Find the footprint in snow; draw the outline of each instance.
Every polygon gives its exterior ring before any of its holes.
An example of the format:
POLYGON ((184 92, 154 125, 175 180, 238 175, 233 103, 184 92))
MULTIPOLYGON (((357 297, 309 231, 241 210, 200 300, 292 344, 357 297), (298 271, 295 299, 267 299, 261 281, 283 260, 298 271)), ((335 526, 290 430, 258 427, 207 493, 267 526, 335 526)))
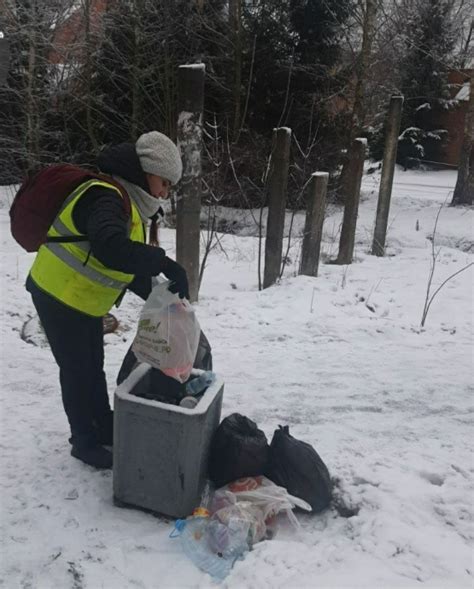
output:
POLYGON ((66 522, 65 521, 64 528, 77 528, 79 527, 79 523, 74 517, 70 517, 66 522))
POLYGON ((445 481, 445 477, 441 475, 438 474, 425 471, 424 471, 419 472, 419 473, 421 477, 433 485, 437 486, 441 486, 443 485, 445 481))

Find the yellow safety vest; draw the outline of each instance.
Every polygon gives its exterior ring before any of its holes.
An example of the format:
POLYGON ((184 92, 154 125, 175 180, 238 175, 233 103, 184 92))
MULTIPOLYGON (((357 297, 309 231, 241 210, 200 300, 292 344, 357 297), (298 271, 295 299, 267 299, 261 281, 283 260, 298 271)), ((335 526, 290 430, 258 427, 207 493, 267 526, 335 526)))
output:
MULTIPOLYGON (((133 280, 134 275, 113 270, 105 266, 91 254, 89 241, 65 243, 61 242, 48 242, 41 246, 33 264, 30 274, 37 286, 64 304, 94 317, 100 317, 108 313, 125 288, 133 280)), ((93 179, 81 184, 65 201, 60 211, 48 232, 48 237, 63 236, 78 236, 82 235, 77 229, 73 220, 74 207, 85 192, 93 186, 102 186, 116 191, 121 199, 122 196, 118 188, 104 181, 93 179)), ((131 203, 131 216, 129 222, 129 239, 145 244, 145 231, 137 208, 131 203)))

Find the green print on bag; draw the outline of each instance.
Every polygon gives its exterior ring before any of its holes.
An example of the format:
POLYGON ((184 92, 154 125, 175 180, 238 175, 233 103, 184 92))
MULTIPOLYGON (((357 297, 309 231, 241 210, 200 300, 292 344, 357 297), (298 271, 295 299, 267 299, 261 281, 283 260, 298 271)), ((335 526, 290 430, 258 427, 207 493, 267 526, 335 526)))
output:
POLYGON ((154 286, 141 312, 136 336, 131 348, 139 362, 146 362, 155 368, 159 369, 166 375, 182 383, 186 382, 190 376, 196 354, 200 336, 200 327, 193 308, 189 301, 179 299, 178 295, 169 291, 169 282, 160 282, 154 286))
POLYGON ((155 325, 153 324, 151 318, 146 318, 148 319, 143 319, 139 321, 138 328, 141 331, 152 333, 157 333, 160 325, 161 321, 159 322, 155 325))

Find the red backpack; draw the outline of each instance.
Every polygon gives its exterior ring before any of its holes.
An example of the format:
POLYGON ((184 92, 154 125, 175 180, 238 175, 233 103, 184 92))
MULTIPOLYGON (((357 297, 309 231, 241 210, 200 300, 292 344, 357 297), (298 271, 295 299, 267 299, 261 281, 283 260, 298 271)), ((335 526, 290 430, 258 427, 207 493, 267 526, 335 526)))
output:
MULTIPOLYGON (((48 241, 47 233, 54 221, 67 197, 81 184, 91 179, 96 179, 108 182, 119 189, 123 197, 123 204, 128 217, 131 213, 130 198, 122 186, 109 177, 69 164, 62 164, 47 167, 37 173, 26 178, 15 196, 13 203, 10 209, 11 231, 14 238, 26 251, 31 252, 37 251, 41 245, 48 241)), ((85 236, 56 237, 53 241, 81 241, 88 240, 85 236)))

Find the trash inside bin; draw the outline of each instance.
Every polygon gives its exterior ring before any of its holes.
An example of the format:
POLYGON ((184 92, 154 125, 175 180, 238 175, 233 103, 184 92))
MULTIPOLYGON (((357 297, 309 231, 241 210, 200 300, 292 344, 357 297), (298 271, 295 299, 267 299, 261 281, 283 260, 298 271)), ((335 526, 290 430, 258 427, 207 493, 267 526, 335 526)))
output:
POLYGON ((170 404, 192 407, 196 406, 208 388, 215 381, 215 373, 208 371, 204 372, 200 371, 194 371, 186 383, 180 383, 175 379, 166 375, 158 369, 151 368, 133 390, 132 394, 144 398, 170 404), (185 398, 192 398, 193 402, 182 405, 185 398))
POLYGON ((131 394, 146 399, 158 401, 170 404, 179 405, 180 401, 186 396, 186 387, 185 383, 181 383, 173 378, 166 375, 158 369, 150 368, 134 388, 131 394))

